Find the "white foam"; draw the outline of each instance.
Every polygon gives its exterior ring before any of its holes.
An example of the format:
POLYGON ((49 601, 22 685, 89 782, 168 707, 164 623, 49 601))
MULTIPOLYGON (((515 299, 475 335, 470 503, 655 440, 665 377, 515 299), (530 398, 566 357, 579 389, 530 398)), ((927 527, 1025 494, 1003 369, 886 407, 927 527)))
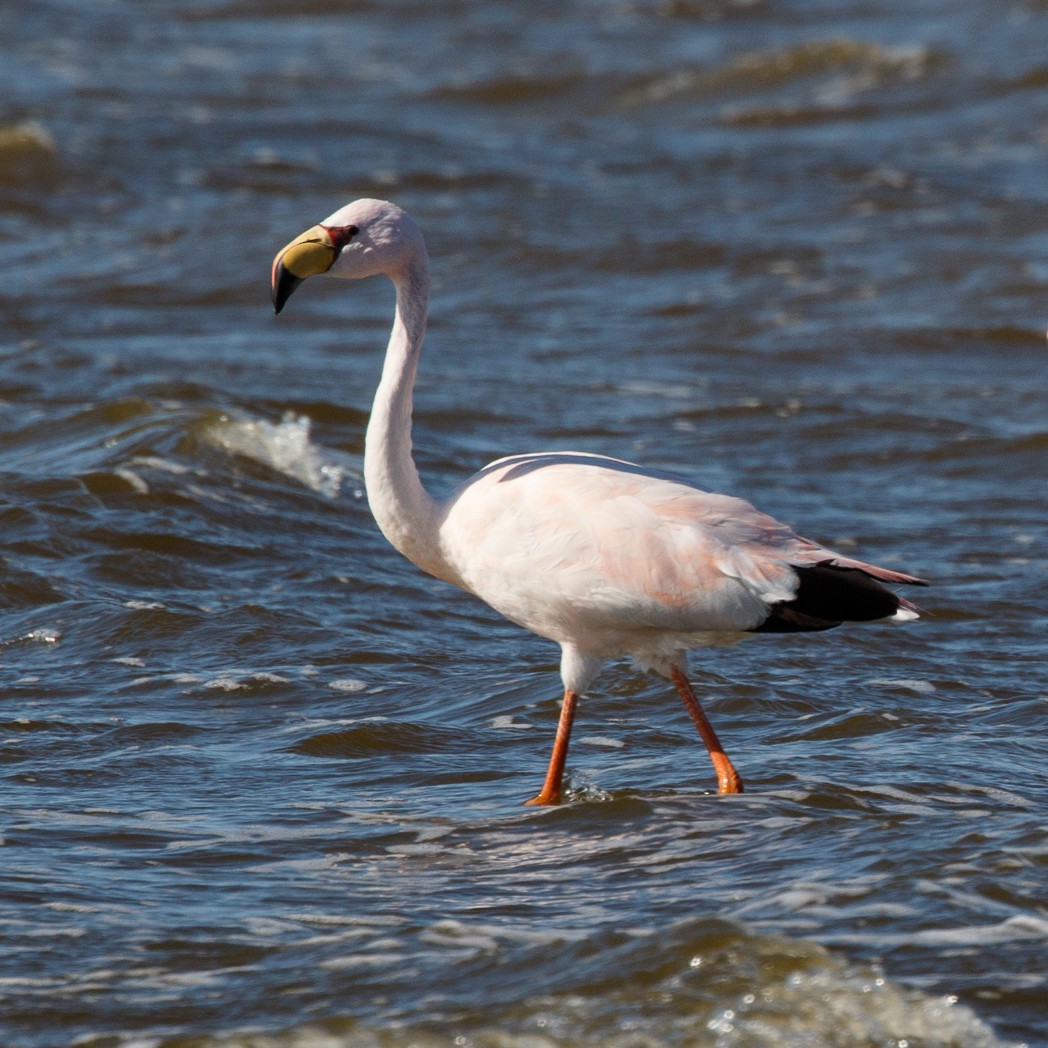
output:
POLYGON ((870 681, 872 685, 891 688, 900 688, 920 694, 930 694, 937 691, 936 686, 930 681, 920 679, 898 678, 878 678, 870 681))
POLYGON ((492 728, 504 730, 531 730, 534 726, 530 722, 522 720, 517 720, 513 714, 500 715, 493 718, 490 723, 492 728))
POLYGON ((289 678, 275 673, 262 671, 258 672, 234 673, 220 676, 203 682, 203 687, 210 690, 232 692, 252 689, 261 685, 285 683, 289 683, 289 678))
POLYGON ((312 489, 330 498, 338 496, 347 468, 333 461, 333 455, 316 447, 310 440, 311 422, 310 418, 288 411, 277 424, 260 419, 223 417, 207 426, 202 437, 217 448, 254 460, 297 480, 312 489))
POLYGON ((16 640, 31 643, 56 644, 60 642, 62 638, 62 632, 56 628, 46 627, 48 628, 37 628, 30 631, 16 640))
POLYGON ((368 686, 365 681, 354 678, 337 678, 332 680, 328 683, 328 687, 333 690, 346 693, 356 693, 366 690, 368 686))

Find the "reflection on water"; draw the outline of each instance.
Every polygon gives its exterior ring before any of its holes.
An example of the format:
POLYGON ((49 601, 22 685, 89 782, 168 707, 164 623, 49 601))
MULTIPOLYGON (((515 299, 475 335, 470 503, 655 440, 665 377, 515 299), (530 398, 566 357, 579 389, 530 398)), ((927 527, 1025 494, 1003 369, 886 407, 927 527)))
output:
POLYGON ((789 5, 729 0, 430 5, 198 0, 183 4, 44 0, 0 15, 0 253, 4 275, 0 336, 2 811, 0 1042, 15 1045, 279 1045, 948 1046, 1046 1045, 1043 522, 1045 217, 1043 3, 789 5), (557 716, 557 651, 397 558, 374 528, 359 479, 363 434, 393 305, 383 286, 320 287, 289 324, 273 322, 266 287, 272 252, 315 218, 366 194, 396 199, 421 221, 433 260, 433 311, 417 396, 415 447, 427 485, 444 494, 496 456, 562 449, 624 457, 746 499, 833 548, 931 578, 919 623, 754 640, 698 659, 704 700, 748 782, 745 796, 716 798, 688 721, 662 683, 613 666, 581 705, 563 808, 522 809, 543 773, 557 716))

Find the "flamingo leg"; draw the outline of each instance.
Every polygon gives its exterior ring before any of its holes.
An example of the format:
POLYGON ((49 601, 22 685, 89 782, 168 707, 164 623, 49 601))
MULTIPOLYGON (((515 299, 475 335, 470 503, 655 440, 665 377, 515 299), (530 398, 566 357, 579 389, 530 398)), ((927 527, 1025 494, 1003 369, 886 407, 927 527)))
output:
POLYGON ((743 783, 734 766, 725 753, 719 739, 701 706, 687 677, 682 670, 675 667, 671 671, 671 678, 679 693, 707 749, 717 775, 719 794, 738 793, 743 792, 743 783))
POLYGON ((570 736, 579 695, 567 688, 564 694, 556 736, 549 766, 543 787, 537 796, 525 802, 528 805, 552 805, 560 803, 563 777, 570 740, 570 736))

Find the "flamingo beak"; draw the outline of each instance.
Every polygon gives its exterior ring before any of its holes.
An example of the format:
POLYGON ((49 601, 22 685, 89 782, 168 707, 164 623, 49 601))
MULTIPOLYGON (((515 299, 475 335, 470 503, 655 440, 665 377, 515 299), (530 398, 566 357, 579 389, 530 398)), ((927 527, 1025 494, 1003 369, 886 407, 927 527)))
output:
POLYGON ((277 255, 272 266, 271 292, 274 311, 278 315, 291 294, 308 277, 326 272, 330 269, 339 253, 339 249, 328 230, 322 226, 316 225, 286 245, 277 255))

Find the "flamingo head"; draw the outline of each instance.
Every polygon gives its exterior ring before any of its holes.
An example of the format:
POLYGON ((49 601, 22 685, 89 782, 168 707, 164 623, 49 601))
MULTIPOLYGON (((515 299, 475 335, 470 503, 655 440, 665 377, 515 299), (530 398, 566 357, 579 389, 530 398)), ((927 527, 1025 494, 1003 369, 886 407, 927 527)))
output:
POLYGON ((272 269, 272 299, 275 313, 279 313, 294 290, 308 277, 323 274, 350 279, 362 278, 380 274, 393 276, 424 252, 421 233, 412 219, 397 205, 377 199, 359 199, 343 207, 287 244, 275 257, 272 269))

